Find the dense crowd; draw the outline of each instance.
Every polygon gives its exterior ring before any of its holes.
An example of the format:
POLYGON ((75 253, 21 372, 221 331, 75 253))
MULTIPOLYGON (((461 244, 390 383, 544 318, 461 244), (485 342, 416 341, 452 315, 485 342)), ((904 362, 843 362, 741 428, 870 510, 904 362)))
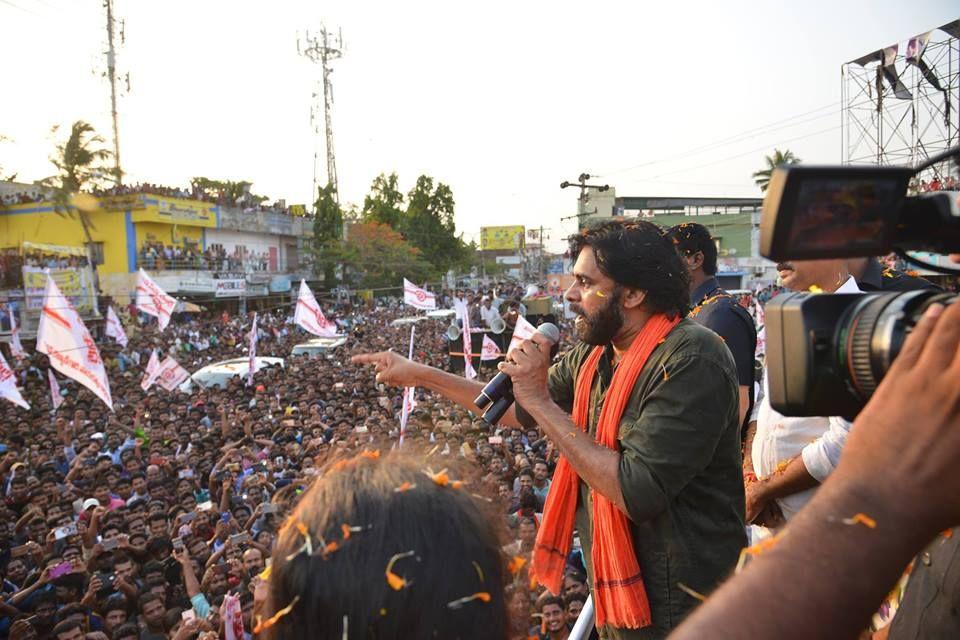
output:
POLYGON ((236 246, 230 253, 221 244, 213 244, 202 250, 196 246, 174 246, 156 242, 145 242, 139 252, 139 265, 146 269, 155 270, 197 269, 225 272, 243 272, 268 271, 271 265, 269 252, 250 250, 242 246, 236 246))
MULTIPOLYGON (((238 594, 247 638, 256 625, 252 617, 277 532, 300 494, 331 458, 396 447, 399 433, 400 396, 376 383, 370 371, 348 361, 353 352, 399 348, 410 340, 408 327, 390 327, 390 321, 411 312, 396 302, 343 311, 352 328, 348 345, 325 357, 290 356, 292 346, 308 338, 284 312, 260 313, 258 355, 285 356, 287 366, 258 370, 252 387, 235 377, 226 389, 198 389, 189 395, 139 387, 152 348, 171 355, 192 371, 211 362, 244 356, 250 319, 223 315, 177 319, 163 334, 120 311, 131 338, 126 350, 108 340, 99 343, 108 368, 115 406, 114 414, 79 385, 61 378, 62 405, 52 410, 45 355, 35 354, 15 365, 20 387, 33 408, 28 412, 5 402, 0 407, 5 429, 0 468, 6 489, 0 524, 3 602, 0 632, 12 638, 54 637, 189 638, 201 632, 222 632, 225 595, 238 594)), ((424 451, 436 468, 461 467, 469 478, 470 490, 502 512, 502 545, 517 570, 509 593, 515 637, 563 638, 586 596, 584 565, 575 551, 561 598, 532 589, 525 571, 558 454, 538 430, 493 430, 471 415, 421 389, 405 433, 404 449, 424 451)), ((447 364, 446 322, 419 322, 414 358, 437 367, 447 364)))
POLYGON ((241 207, 247 211, 275 212, 282 213, 286 212, 285 208, 276 203, 272 204, 257 203, 249 199, 232 200, 222 195, 214 196, 201 189, 187 189, 147 183, 138 183, 93 190, 94 195, 101 196, 112 196, 136 194, 146 194, 185 199, 197 200, 222 206, 241 207))

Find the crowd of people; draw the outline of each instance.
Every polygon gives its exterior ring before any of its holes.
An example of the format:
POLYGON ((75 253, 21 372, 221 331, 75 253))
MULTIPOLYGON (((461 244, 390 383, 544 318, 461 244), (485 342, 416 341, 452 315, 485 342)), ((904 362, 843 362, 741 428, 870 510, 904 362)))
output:
MULTIPOLYGON (((61 377, 62 405, 53 411, 47 377, 48 357, 35 353, 15 365, 23 394, 33 408, 27 412, 6 402, 0 408, 4 429, 0 472, 6 480, 0 557, 4 595, 0 632, 12 638, 69 637, 76 631, 108 638, 187 638, 201 631, 220 632, 226 615, 225 595, 238 594, 246 633, 257 627, 251 615, 279 529, 302 492, 330 458, 394 448, 398 441, 400 397, 377 384, 368 370, 349 362, 352 353, 397 347, 409 341, 409 329, 389 326, 392 320, 410 312, 395 301, 350 311, 351 342, 326 358, 290 356, 292 346, 310 336, 291 324, 287 310, 259 314, 259 355, 286 356, 286 366, 257 371, 253 387, 236 377, 226 389, 197 389, 191 396, 139 387, 152 348, 173 356, 190 370, 244 354, 249 318, 218 315, 177 320, 162 334, 120 312, 132 337, 124 350, 108 340, 99 343, 111 380, 116 412, 112 413, 80 386, 61 377)), ((519 566, 528 562, 558 453, 538 430, 491 429, 475 417, 421 389, 404 435, 404 448, 428 453, 436 469, 459 467, 470 479, 470 489, 503 515, 498 524, 504 548, 519 566)), ((518 570, 510 592, 516 637, 560 637, 586 600, 585 568, 576 558, 560 599, 531 589, 525 571, 518 570)), ((419 323, 414 357, 435 366, 447 365, 446 322, 419 323)))
MULTIPOLYGON (((247 356, 251 317, 217 312, 178 316, 163 333, 133 307, 117 308, 130 340, 124 349, 108 338, 97 341, 110 378, 114 412, 77 384, 59 375, 60 396, 51 396, 48 358, 27 345, 27 358, 9 358, 30 411, 3 402, 0 468, 5 500, 0 510, 0 634, 11 638, 172 639, 333 637, 377 636, 398 637, 452 636, 448 611, 465 611, 463 625, 485 620, 493 638, 565 640, 588 599, 587 572, 621 570, 598 567, 597 544, 610 544, 595 528, 612 526, 602 517, 587 524, 573 514, 601 496, 571 490, 568 458, 577 458, 582 476, 611 468, 646 487, 651 497, 622 485, 620 519, 629 512, 631 544, 641 564, 653 614, 650 638, 665 635, 732 569, 750 523, 775 534, 799 507, 786 498, 804 498, 833 470, 850 423, 812 433, 782 461, 763 453, 778 440, 769 399, 758 400, 750 418, 754 343, 736 338, 738 316, 754 328, 740 301, 718 289, 710 232, 696 224, 663 232, 646 222, 626 228, 660 252, 638 268, 653 274, 669 268, 678 278, 650 292, 689 314, 676 332, 648 338, 659 359, 640 387, 659 389, 644 405, 666 426, 695 421, 704 433, 647 440, 640 406, 632 408, 637 427, 621 436, 617 463, 572 449, 597 445, 555 425, 536 385, 545 384, 556 401, 579 375, 564 368, 619 322, 605 310, 624 301, 624 289, 601 284, 602 272, 579 259, 573 293, 577 322, 562 324, 558 361, 547 382, 527 383, 519 371, 531 356, 517 355, 514 391, 524 407, 492 427, 470 409, 477 390, 461 376, 443 373, 453 361, 445 319, 416 323, 412 368, 396 351, 406 352, 412 330, 393 321, 412 312, 396 298, 337 308, 334 318, 349 340, 324 356, 292 356, 292 346, 311 337, 293 323, 293 305, 259 311, 257 356, 283 356, 285 365, 261 368, 249 382, 237 375, 223 388, 194 386, 190 394, 140 386, 151 354, 170 355, 192 372, 208 364, 247 356), (547 590, 529 568, 545 548, 555 556, 547 590), (782 484, 796 468, 812 476, 802 495, 782 484), (412 398, 387 385, 416 387, 412 398), (445 557, 463 560, 454 567, 435 564, 445 557), (708 431, 702 415, 712 416, 718 433, 708 431), (702 442, 712 460, 689 448, 702 442), (748 441, 741 443, 740 426, 749 423, 748 441), (325 571, 304 570, 322 561, 325 571)), ((464 288, 437 292, 442 306, 464 308, 473 326, 491 326, 499 315, 509 327, 540 290, 504 284, 476 291, 464 288)), ((829 292, 870 280, 867 271, 841 260, 828 264, 778 264, 785 286, 798 291, 817 285, 829 292)), ((637 585, 628 575, 603 573, 603 584, 637 585)), ((598 361, 615 397, 615 365, 598 361)), ((623 242, 614 227, 599 242, 623 242)), ((633 273, 638 267, 626 260, 615 267, 633 273)), ((772 288, 758 293, 761 302, 780 291, 772 288)), ((477 366, 482 382, 496 370, 477 366)), ((590 475, 590 487, 603 486, 604 477, 590 475)), ((605 429, 598 404, 593 426, 605 429)), ((571 409, 585 421, 586 404, 571 409)))
POLYGON ((278 203, 267 204, 249 199, 232 200, 222 195, 212 195, 201 189, 193 188, 187 189, 147 183, 139 183, 94 189, 93 194, 100 197, 137 194, 154 195, 176 198, 197 200, 222 206, 241 207, 246 211, 258 211, 263 212, 286 213, 287 209, 278 203))
POLYGON ((233 252, 228 252, 222 244, 212 244, 202 251, 197 245, 167 245, 160 242, 150 241, 144 243, 139 252, 139 265, 148 270, 181 270, 186 269, 209 270, 232 273, 266 271, 271 269, 270 255, 268 251, 259 251, 250 250, 243 246, 235 246, 233 252))

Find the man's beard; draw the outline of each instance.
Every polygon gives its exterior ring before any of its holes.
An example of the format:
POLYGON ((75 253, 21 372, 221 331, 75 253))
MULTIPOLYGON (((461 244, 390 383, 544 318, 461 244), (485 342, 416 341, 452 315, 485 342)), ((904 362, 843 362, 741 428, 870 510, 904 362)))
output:
POLYGON ((624 318, 620 304, 622 292, 616 290, 609 297, 607 304, 598 310, 591 317, 578 305, 571 307, 580 317, 580 322, 575 324, 577 337, 584 343, 592 345, 605 345, 610 343, 623 326, 624 318))

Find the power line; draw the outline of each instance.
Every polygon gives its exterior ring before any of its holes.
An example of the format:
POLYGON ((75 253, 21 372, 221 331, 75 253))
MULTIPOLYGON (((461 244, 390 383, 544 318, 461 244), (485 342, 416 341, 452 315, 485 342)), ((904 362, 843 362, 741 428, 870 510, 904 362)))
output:
POLYGON ((623 173, 643 167, 685 158, 690 156, 699 154, 776 131, 811 122, 828 117, 835 116, 838 112, 834 111, 800 121, 794 122, 798 119, 838 105, 841 103, 833 103, 828 105, 781 120, 744 131, 735 135, 687 150, 674 155, 607 172, 596 177, 606 177, 623 173), (787 123, 780 127, 781 123, 787 123))

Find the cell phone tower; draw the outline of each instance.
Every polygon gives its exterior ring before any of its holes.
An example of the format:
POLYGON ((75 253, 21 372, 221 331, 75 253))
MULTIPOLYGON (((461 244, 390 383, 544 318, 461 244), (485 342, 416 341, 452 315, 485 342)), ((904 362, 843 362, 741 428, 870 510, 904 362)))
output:
MULTIPOLYGON (((342 30, 335 37, 322 24, 318 37, 306 32, 303 43, 298 37, 297 45, 299 54, 308 58, 311 62, 320 64, 322 71, 322 92, 325 129, 325 140, 327 171, 327 183, 333 187, 333 199, 339 204, 338 183, 334 147, 332 118, 333 90, 331 79, 332 68, 329 63, 343 56, 342 30)), ((311 106, 311 123, 315 136, 312 198, 316 198, 318 194, 317 167, 319 156, 315 139, 319 134, 317 114, 319 110, 319 94, 315 89, 311 106)))

